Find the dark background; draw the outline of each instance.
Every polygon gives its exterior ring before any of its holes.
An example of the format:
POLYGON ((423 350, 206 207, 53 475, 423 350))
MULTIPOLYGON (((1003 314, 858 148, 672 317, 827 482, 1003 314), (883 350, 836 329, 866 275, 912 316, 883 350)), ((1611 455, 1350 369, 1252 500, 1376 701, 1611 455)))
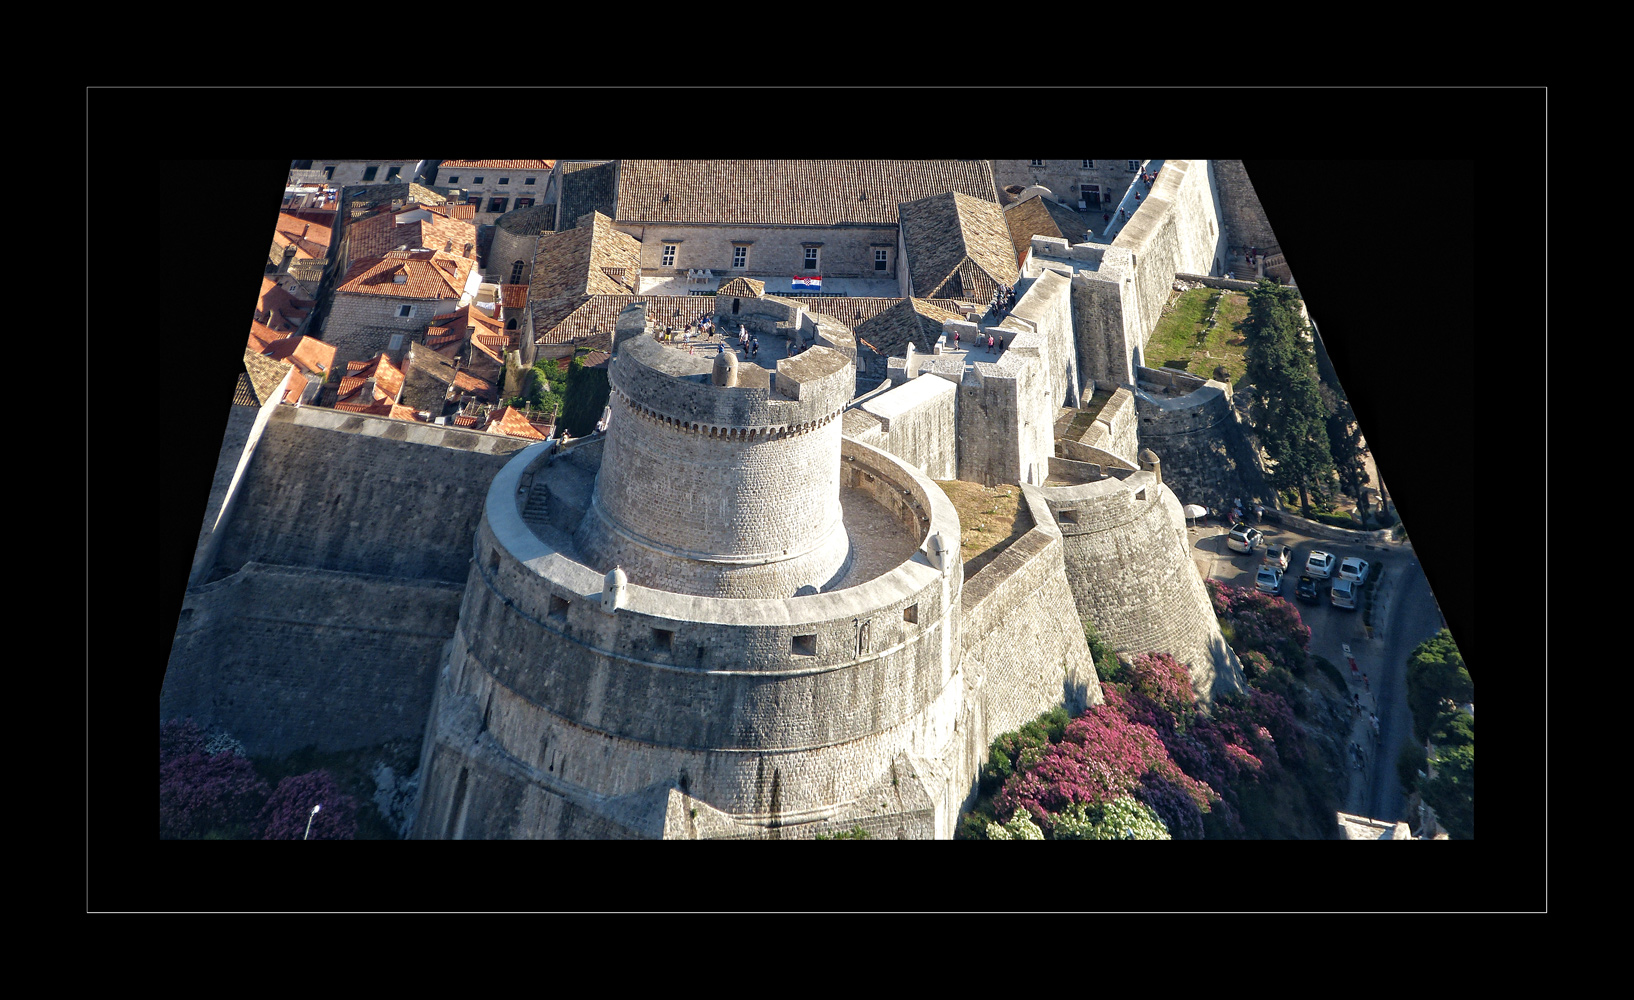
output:
MULTIPOLYGON (((453 892, 432 846, 370 847, 365 865, 298 865, 354 883, 354 891, 292 894, 284 880, 295 864, 244 853, 285 847, 161 844, 153 840, 151 764, 112 768, 109 761, 151 757, 152 719, 129 709, 157 697, 290 158, 392 155, 596 157, 721 155, 717 128, 658 110, 688 101, 680 91, 529 91, 532 125, 505 139, 476 126, 471 107, 500 99, 496 90, 105 89, 87 91, 89 176, 123 163, 146 177, 159 234, 153 274, 89 282, 87 507, 88 909, 96 909, 778 909, 1355 909, 1363 903, 1315 878, 1265 874, 1253 895, 1227 900, 1202 886, 1179 896, 1151 894, 1149 874, 1094 865, 1106 894, 1008 898, 991 862, 974 857, 968 881, 943 864, 937 881, 914 893, 826 894, 826 849, 806 892, 796 876, 777 897, 733 897, 709 874, 694 893, 656 892, 695 865, 657 847, 484 845, 442 850, 450 871, 479 871, 484 851, 591 851, 605 863, 562 878, 597 878, 595 891, 524 893, 508 878, 453 892), (134 420, 108 423, 97 386, 115 334, 157 318, 157 379, 142 379, 134 420), (445 121, 443 145, 418 149, 403 121, 445 121), (655 107, 639 126, 606 112, 612 95, 620 108, 655 107), (127 568, 152 559, 157 579, 129 580, 127 568), (205 849, 232 853, 221 870, 200 863, 205 849)), ((901 91, 885 104, 835 99, 821 129, 743 121, 731 156, 1140 156, 1243 158, 1447 620, 1478 679, 1490 661, 1506 666, 1523 646, 1545 661, 1543 584, 1514 585, 1544 542, 1508 549, 1505 582, 1490 577, 1476 616, 1476 524, 1543 524, 1544 273, 1548 185, 1512 182, 1516 167, 1547 177, 1542 88, 1242 90, 1134 88, 1087 91, 1057 89, 901 91), (912 107, 956 108, 972 124, 952 144, 906 120, 912 107), (1482 384, 1484 474, 1476 491, 1476 380, 1482 384), (1536 473, 1518 490, 1490 476, 1497 462, 1536 473), (1489 640, 1479 620, 1504 614, 1512 628, 1489 640), (1485 280, 1475 301, 1476 237, 1485 280)), ((1540 715, 1540 683, 1527 684, 1535 703, 1523 711, 1508 684, 1481 687, 1499 715, 1500 741, 1487 743, 1489 801, 1521 818, 1520 830, 1485 824, 1481 846, 1461 845, 1462 864, 1492 857, 1498 844, 1527 847, 1506 879, 1468 882, 1456 909, 1542 908, 1542 755, 1505 745, 1505 717, 1540 715)), ((1373 871, 1374 853, 1337 859, 1326 844, 1218 847, 1222 867, 1298 854, 1302 867, 1373 871)), ((1395 884, 1432 879, 1450 859, 1409 852, 1387 863, 1395 884)), ((810 860, 715 845, 719 863, 808 867, 810 860)), ((1450 905, 1403 892, 1377 896, 1373 906, 1394 911, 1450 905)), ((107 248, 107 213, 87 214, 87 257, 107 248)), ((736 88, 694 94, 705 108, 744 100, 736 88)), ((760 104, 810 99, 803 89, 755 93, 760 104)), ((1026 880, 1032 868, 1011 858, 1001 869, 1026 880)))

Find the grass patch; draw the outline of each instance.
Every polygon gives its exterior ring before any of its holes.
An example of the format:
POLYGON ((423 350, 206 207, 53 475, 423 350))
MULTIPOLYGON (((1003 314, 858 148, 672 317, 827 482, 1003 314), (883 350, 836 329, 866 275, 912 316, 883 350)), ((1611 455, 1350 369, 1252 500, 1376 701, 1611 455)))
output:
POLYGON ((1247 294, 1200 287, 1178 294, 1162 317, 1147 344, 1144 354, 1149 359, 1162 359, 1163 366, 1186 371, 1201 377, 1213 378, 1215 368, 1222 365, 1227 369, 1229 383, 1235 386, 1244 376, 1246 371, 1240 326, 1248 311, 1247 294))
POLYGON ((1025 511, 1018 486, 1009 484, 990 487, 959 481, 938 481, 938 485, 952 502, 959 516, 961 528, 961 556, 967 580, 993 559, 1006 547, 1032 527, 1030 514, 1025 511))
POLYGON ((1066 439, 1078 442, 1089 429, 1112 396, 1114 390, 1098 388, 1090 397, 1082 400, 1082 405, 1065 434, 1066 439))

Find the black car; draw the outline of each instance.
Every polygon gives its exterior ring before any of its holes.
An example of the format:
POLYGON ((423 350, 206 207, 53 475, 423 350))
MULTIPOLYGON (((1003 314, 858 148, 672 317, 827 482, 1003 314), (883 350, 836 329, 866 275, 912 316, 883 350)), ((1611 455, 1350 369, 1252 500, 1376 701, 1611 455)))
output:
POLYGON ((1317 580, 1307 575, 1301 575, 1297 583, 1296 592, 1297 599, 1303 603, 1314 604, 1320 603, 1320 595, 1317 580))

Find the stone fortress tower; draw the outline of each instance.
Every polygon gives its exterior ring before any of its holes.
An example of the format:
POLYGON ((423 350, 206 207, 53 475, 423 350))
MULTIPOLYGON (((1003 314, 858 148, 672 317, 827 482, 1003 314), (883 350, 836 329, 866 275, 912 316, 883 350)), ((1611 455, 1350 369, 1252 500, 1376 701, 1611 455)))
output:
POLYGON ((962 581, 956 513, 936 484, 887 453, 841 438, 839 417, 855 382, 848 355, 821 345, 779 362, 775 374, 749 364, 714 366, 644 336, 644 308, 634 304, 620 317, 612 373, 612 416, 606 436, 553 456, 542 443, 520 453, 497 475, 487 496, 458 626, 437 685, 422 760, 422 795, 414 835, 422 838, 765 837, 867 826, 884 836, 947 837, 968 783, 964 768, 935 764, 951 746, 963 699, 958 609, 962 581))

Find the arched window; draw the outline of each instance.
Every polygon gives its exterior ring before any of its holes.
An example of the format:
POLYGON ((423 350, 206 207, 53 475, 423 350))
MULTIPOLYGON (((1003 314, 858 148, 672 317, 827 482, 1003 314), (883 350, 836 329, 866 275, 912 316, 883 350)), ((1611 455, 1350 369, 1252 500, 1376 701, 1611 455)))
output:
POLYGON ((508 331, 517 329, 518 323, 517 319, 513 317, 507 321, 506 328, 508 331))
POLYGON ((518 259, 513 263, 510 284, 520 284, 525 265, 523 259, 518 259))

